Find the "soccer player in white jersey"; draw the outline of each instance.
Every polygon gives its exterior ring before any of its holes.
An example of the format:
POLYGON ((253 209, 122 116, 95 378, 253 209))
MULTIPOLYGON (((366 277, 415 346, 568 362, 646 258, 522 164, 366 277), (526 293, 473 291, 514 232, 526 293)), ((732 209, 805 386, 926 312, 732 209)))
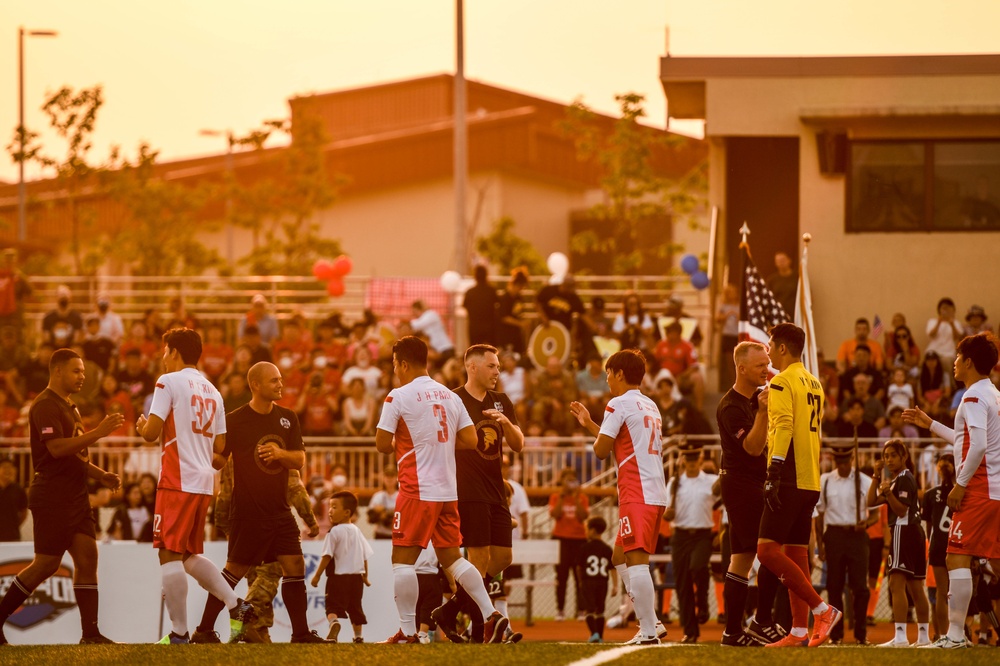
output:
POLYGON ((393 519, 392 556, 395 598, 400 618, 400 630, 384 643, 417 643, 416 610, 419 588, 415 565, 420 553, 432 539, 439 562, 478 605, 483 617, 485 642, 500 643, 510 622, 492 604, 479 571, 462 556, 456 473, 455 449, 474 449, 479 441, 474 425, 460 397, 429 377, 427 371, 427 344, 413 336, 405 336, 393 345, 393 370, 401 385, 387 395, 376 433, 376 449, 382 453, 396 453, 399 487, 393 519))
POLYGON ((596 439, 593 446, 595 454, 603 460, 611 454, 617 468, 617 484, 619 496, 619 530, 615 545, 613 562, 634 604, 640 630, 628 644, 659 644, 661 635, 666 633, 658 623, 655 611, 655 591, 649 568, 649 555, 654 552, 663 514, 668 501, 661 452, 661 422, 660 413, 655 403, 638 390, 646 369, 644 355, 639 350, 629 349, 611 355, 606 364, 607 381, 613 397, 606 407, 602 424, 598 426, 591 418, 585 406, 578 402, 571 403, 570 410, 579 423, 596 439))
POLYGON ((954 431, 933 420, 918 408, 904 410, 903 420, 931 430, 933 434, 953 443, 956 472, 955 485, 946 502, 952 511, 946 561, 949 574, 949 631, 928 647, 949 649, 968 647, 964 634, 964 624, 973 591, 973 584, 970 566, 972 557, 989 558, 994 570, 1000 570, 1000 542, 996 537, 1000 519, 1000 393, 990 381, 989 376, 998 359, 997 341, 992 333, 982 333, 964 338, 957 346, 953 375, 968 387, 956 414, 954 431))
POLYGON ((226 427, 222 396, 196 367, 202 353, 202 339, 196 331, 185 328, 175 328, 164 334, 163 368, 166 372, 156 382, 148 419, 140 415, 136 425, 138 434, 150 443, 161 437, 161 464, 153 523, 153 546, 159 549, 163 595, 173 630, 160 642, 172 644, 188 643, 187 612, 187 574, 191 575, 200 585, 225 603, 230 612, 233 639, 242 635, 244 623, 254 619, 253 607, 238 598, 217 567, 202 555, 207 512, 214 493, 213 452, 218 440, 220 451, 224 446, 226 427))

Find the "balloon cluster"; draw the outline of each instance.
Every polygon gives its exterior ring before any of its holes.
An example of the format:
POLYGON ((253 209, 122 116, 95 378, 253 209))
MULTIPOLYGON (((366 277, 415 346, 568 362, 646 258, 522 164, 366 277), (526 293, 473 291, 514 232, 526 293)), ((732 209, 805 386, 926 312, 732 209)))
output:
POLYGON ((697 257, 692 254, 686 254, 681 260, 680 265, 683 271, 690 276, 691 285, 698 290, 703 290, 709 286, 710 280, 706 272, 700 270, 700 263, 697 257))
POLYGON ((569 259, 563 252, 552 252, 547 259, 547 267, 552 275, 550 283, 555 284, 559 284, 563 282, 569 270, 569 259))
POLYGON ((325 259, 316 260, 312 268, 313 275, 319 280, 327 282, 327 291, 330 296, 335 297, 341 297, 345 292, 344 278, 351 272, 353 265, 352 261, 347 255, 341 255, 331 262, 325 259))

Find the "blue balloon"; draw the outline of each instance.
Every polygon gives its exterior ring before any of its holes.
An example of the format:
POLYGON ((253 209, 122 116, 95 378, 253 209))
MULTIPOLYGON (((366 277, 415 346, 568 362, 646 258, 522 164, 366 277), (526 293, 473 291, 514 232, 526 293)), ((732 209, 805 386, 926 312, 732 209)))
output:
POLYGON ((698 290, 702 290, 708 287, 710 283, 709 278, 705 272, 698 270, 692 274, 690 280, 693 287, 698 290))
POLYGON ((680 265, 682 269, 686 274, 691 275, 695 274, 699 269, 699 260, 694 254, 686 254, 681 260, 680 265))

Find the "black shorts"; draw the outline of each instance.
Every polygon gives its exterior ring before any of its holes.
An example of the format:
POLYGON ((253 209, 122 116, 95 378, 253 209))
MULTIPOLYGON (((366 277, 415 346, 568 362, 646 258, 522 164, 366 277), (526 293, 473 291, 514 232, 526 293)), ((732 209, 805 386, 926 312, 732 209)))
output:
POLYGON ((31 507, 34 538, 34 550, 36 554, 61 557, 72 545, 75 535, 79 533, 96 540, 96 525, 90 505, 85 503, 69 509, 64 506, 31 507))
POLYGON ((509 508, 505 505, 482 502, 463 502, 459 501, 458 506, 460 521, 460 529, 464 548, 486 547, 492 546, 512 548, 512 522, 509 508))
POLYGON ((609 583, 607 578, 584 578, 581 584, 581 600, 580 611, 589 614, 603 615, 605 610, 609 583))
POLYGON ((363 625, 368 623, 362 607, 362 601, 364 586, 362 574, 335 574, 327 576, 325 600, 325 609, 327 614, 333 614, 340 618, 349 617, 352 625, 363 625))
POLYGON ((416 610, 416 621, 418 625, 425 624, 432 630, 436 630, 436 624, 431 617, 431 612, 441 605, 443 600, 441 582, 439 576, 436 572, 435 574, 417 574, 419 592, 416 610))
POLYGON ((874 539, 869 539, 869 550, 868 577, 871 579, 877 579, 884 560, 883 550, 885 543, 883 538, 879 537, 874 539))
POLYGON ((524 577, 523 570, 521 565, 510 565, 503 571, 503 580, 508 581, 516 579, 520 579, 524 577))
POLYGON ((777 512, 773 511, 765 504, 760 524, 759 538, 770 540, 782 545, 809 545, 812 530, 814 509, 820 495, 819 491, 804 490, 788 485, 782 484, 779 489, 779 500, 781 505, 777 512))
POLYGON ((728 533, 732 554, 756 553, 764 508, 763 483, 742 475, 726 473, 721 476, 721 494, 728 516, 729 524, 728 533))
POLYGON ((947 547, 947 537, 939 539, 931 538, 930 545, 928 552, 928 565, 932 567, 946 567, 947 547))
POLYGON ((228 551, 228 561, 238 564, 254 566, 264 563, 277 561, 278 556, 291 555, 302 555, 300 531, 290 512, 286 516, 264 520, 232 520, 228 551))
POLYGON ((922 526, 915 524, 910 525, 898 525, 890 526, 891 539, 889 555, 886 569, 887 574, 898 573, 904 573, 907 578, 920 580, 926 578, 926 542, 922 526))

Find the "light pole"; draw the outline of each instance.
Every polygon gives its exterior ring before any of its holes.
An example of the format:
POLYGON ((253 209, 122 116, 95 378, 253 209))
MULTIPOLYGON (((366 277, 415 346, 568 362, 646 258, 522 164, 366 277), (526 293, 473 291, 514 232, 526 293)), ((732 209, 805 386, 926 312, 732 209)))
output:
POLYGON ((24 175, 25 149, 26 130, 24 124, 24 36, 41 37, 56 37, 58 32, 50 30, 25 30, 22 25, 18 30, 18 81, 19 115, 18 131, 19 151, 18 226, 18 241, 22 243, 26 240, 26 197, 24 175))
MULTIPOLYGON (((234 236, 232 220, 232 202, 231 183, 227 183, 227 188, 225 204, 226 228, 227 260, 232 267, 234 262, 234 236)), ((231 130, 200 129, 199 135, 204 136, 215 137, 224 136, 227 140, 227 149, 225 165, 227 176, 230 180, 234 176, 233 167, 233 157, 234 137, 231 130)))

